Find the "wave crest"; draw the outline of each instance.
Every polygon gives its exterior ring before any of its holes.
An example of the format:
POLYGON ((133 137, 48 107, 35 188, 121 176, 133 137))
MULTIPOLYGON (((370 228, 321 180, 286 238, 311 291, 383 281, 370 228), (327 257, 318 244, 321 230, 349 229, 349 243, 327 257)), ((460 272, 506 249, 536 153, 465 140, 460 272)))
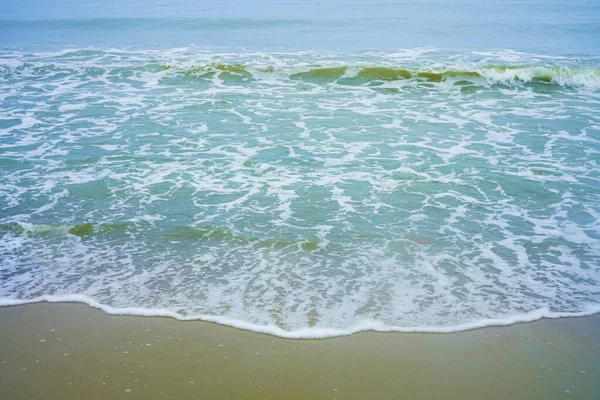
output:
POLYGON ((258 67, 250 65, 214 63, 189 67, 182 67, 167 65, 163 69, 175 71, 186 76, 211 77, 218 75, 225 78, 233 76, 249 78, 255 78, 262 73, 274 73, 293 80, 300 80, 313 83, 334 83, 351 85, 372 84, 376 82, 386 82, 415 79, 435 83, 451 80, 485 80, 489 84, 502 84, 506 85, 536 83, 554 84, 562 86, 581 87, 592 89, 600 88, 600 68, 579 68, 556 66, 489 66, 475 67, 471 69, 418 67, 414 68, 383 66, 366 66, 346 65, 338 66, 277 68, 273 66, 264 66, 258 67), (303 69, 302 71, 290 73, 289 69, 303 69))
POLYGON ((595 90, 600 88, 600 68, 595 60, 584 64, 575 61, 554 60, 556 64, 536 65, 536 60, 531 60, 531 64, 515 65, 494 64, 490 59, 465 61, 458 62, 453 59, 425 60, 399 60, 379 54, 368 61, 364 57, 335 55, 321 56, 300 53, 296 54, 187 54, 174 57, 168 53, 133 53, 106 51, 79 50, 57 55, 0 54, 0 79, 40 78, 71 75, 84 78, 94 78, 99 76, 128 78, 149 74, 159 79, 170 79, 169 84, 184 84, 189 79, 212 80, 216 78, 238 84, 254 81, 277 79, 318 84, 360 85, 375 86, 388 82, 412 80, 432 83, 465 81, 482 86, 502 85, 546 84, 595 90))

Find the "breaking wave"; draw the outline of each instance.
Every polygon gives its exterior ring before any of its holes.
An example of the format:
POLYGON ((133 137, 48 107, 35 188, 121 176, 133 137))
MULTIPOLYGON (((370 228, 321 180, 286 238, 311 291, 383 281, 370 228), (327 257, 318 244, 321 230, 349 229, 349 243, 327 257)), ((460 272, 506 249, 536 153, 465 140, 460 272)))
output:
POLYGON ((494 62, 502 59, 486 58, 482 59, 454 61, 435 58, 397 60, 382 53, 377 54, 378 64, 364 60, 364 56, 359 55, 342 58, 335 55, 319 56, 304 53, 244 55, 236 58, 229 55, 180 55, 174 60, 165 63, 160 54, 144 54, 91 50, 77 50, 29 60, 31 55, 20 53, 10 53, 0 54, 0 77, 4 79, 51 76, 59 74, 72 74, 83 77, 130 77, 142 74, 155 74, 157 79, 169 80, 178 77, 210 80, 216 77, 225 81, 239 82, 277 78, 281 80, 298 80, 313 83, 333 83, 343 85, 380 85, 387 82, 412 80, 436 83, 448 81, 461 84, 509 85, 539 83, 596 90, 600 85, 600 69, 593 61, 591 65, 583 65, 577 60, 571 65, 560 65, 561 59, 552 60, 556 64, 547 64, 547 60, 523 57, 523 61, 531 61, 531 65, 498 64, 494 62), (540 66, 535 64, 544 61, 540 66))

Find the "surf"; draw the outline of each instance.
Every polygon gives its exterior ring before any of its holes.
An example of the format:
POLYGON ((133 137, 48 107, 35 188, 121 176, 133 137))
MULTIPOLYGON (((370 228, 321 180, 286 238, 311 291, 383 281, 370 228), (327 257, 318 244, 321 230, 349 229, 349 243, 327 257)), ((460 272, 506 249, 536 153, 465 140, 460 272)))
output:
POLYGON ((6 304, 31 301, 82 301, 110 312, 208 320, 288 337, 327 337, 371 329, 379 330, 444 332, 546 317, 582 315, 597 307, 600 258, 596 182, 600 176, 597 157, 600 146, 596 116, 598 59, 579 56, 545 56, 508 51, 484 52, 417 49, 347 53, 297 52, 219 52, 182 49, 90 48, 40 52, 4 49, 0 53, 0 172, 0 296, 6 304))

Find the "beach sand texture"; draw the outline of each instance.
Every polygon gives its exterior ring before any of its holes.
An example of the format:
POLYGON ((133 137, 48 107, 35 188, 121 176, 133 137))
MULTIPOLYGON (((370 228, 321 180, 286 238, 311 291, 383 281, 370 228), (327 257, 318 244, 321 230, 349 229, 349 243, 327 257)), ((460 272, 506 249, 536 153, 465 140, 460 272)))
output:
POLYGON ((283 399, 597 399, 600 393, 600 317, 570 318, 445 334, 364 333, 324 340, 289 340, 198 321, 182 322, 168 318, 112 316, 79 304, 42 304, 0 308, 0 398, 8 399, 283 399))

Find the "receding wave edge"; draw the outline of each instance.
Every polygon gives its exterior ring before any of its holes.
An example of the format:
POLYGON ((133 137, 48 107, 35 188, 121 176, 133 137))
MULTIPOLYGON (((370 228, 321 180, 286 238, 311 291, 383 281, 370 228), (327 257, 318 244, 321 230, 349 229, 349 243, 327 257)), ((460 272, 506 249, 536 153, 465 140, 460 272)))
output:
POLYGON ((83 303, 93 308, 101 310, 110 315, 122 315, 160 317, 168 317, 183 321, 197 320, 215 323, 243 330, 251 331, 289 339, 320 339, 351 335, 355 333, 368 331, 410 333, 450 333, 496 326, 505 326, 545 319, 552 319, 589 316, 600 313, 600 305, 588 306, 585 310, 578 312, 554 312, 545 307, 527 313, 501 318, 485 319, 457 325, 440 327, 432 326, 408 327, 390 326, 377 321, 367 320, 347 329, 325 328, 317 328, 311 327, 290 331, 271 325, 261 325, 220 316, 204 315, 185 316, 171 310, 158 308, 131 307, 119 308, 103 304, 88 296, 79 294, 57 296, 53 295, 45 295, 30 299, 20 299, 0 298, 0 307, 15 306, 42 302, 55 303, 83 303))

